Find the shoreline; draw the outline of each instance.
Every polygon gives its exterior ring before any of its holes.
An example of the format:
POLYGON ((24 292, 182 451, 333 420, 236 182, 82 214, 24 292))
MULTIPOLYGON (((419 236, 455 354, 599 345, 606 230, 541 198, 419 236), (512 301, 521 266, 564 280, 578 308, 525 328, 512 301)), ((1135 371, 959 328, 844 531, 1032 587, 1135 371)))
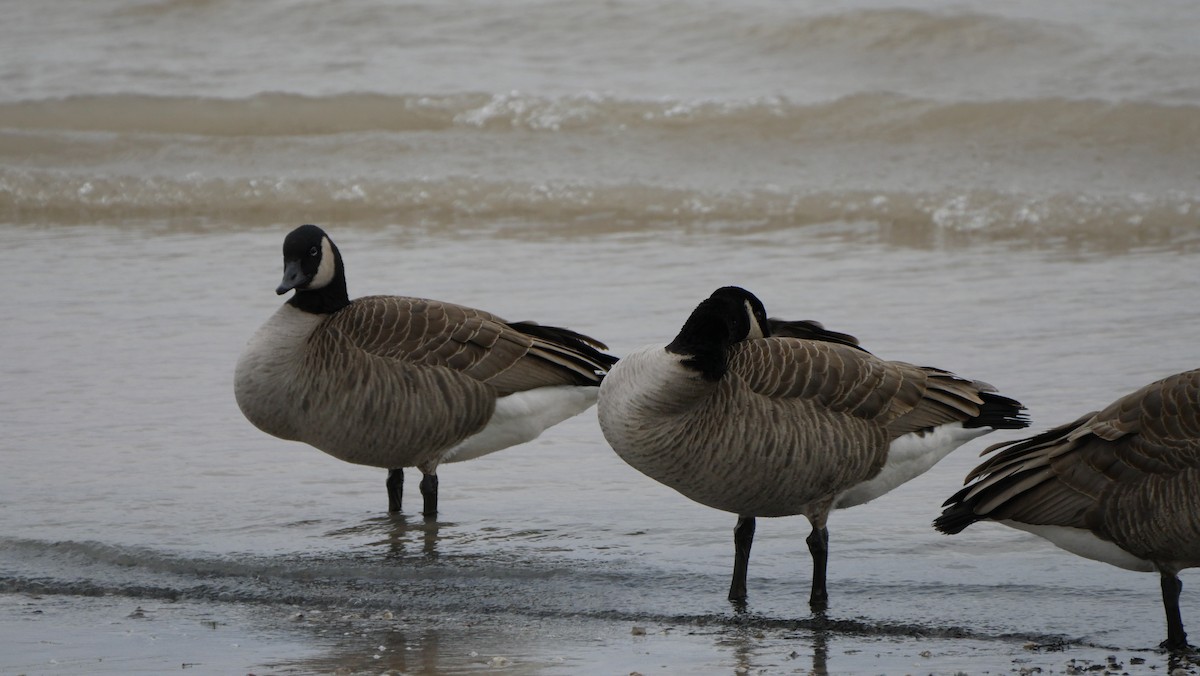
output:
POLYGON ((787 673, 840 674, 897 673, 1093 673, 1197 673, 1197 666, 1154 650, 1115 649, 1068 642, 1040 645, 1019 636, 991 638, 919 635, 919 631, 866 634, 862 620, 833 620, 827 626, 802 620, 787 622, 747 618, 746 622, 676 623, 583 617, 536 618, 513 614, 409 616, 398 610, 304 609, 292 606, 101 596, 41 595, 9 592, 0 595, 0 674, 108 674, 183 670, 189 673, 326 673, 351 674, 495 672, 513 674, 787 673))

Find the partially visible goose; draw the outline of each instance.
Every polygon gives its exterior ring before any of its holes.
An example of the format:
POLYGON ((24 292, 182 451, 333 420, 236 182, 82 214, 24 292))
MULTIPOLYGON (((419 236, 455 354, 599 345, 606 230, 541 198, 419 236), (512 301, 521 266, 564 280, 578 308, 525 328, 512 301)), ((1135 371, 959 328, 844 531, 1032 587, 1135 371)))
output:
POLYGON ((1167 625, 1166 649, 1179 650, 1188 648, 1179 607, 1181 584, 1177 575, 1181 569, 1200 566, 1200 370, 1192 370, 1159 380, 1121 398, 1099 412, 1091 412, 1070 423, 1023 440, 1001 443, 986 449, 985 453, 1002 450, 974 469, 965 480, 971 483, 951 497, 933 526, 951 535, 980 520, 991 520, 1038 535, 1072 553, 1134 571, 1159 572, 1167 625))
POLYGON ((998 428, 1027 427, 1020 403, 994 393, 989 386, 941 370, 879 359, 859 347, 853 337, 826 331, 817 323, 769 321, 761 301, 745 289, 724 286, 698 305, 670 345, 645 347, 621 359, 601 385, 598 414, 604 436, 620 457, 639 471, 702 504, 739 515, 734 533, 735 561, 729 599, 745 600, 747 567, 756 518, 805 514, 813 529, 806 542, 814 561, 810 605, 815 609, 826 608, 827 518, 831 510, 863 504, 918 476, 959 445, 998 428))
POLYGON ((467 460, 536 438, 544 430, 589 408, 596 401, 599 383, 616 358, 602 352, 606 347, 599 341, 566 329, 526 322, 508 322, 488 312, 434 300, 380 295, 349 300, 341 254, 325 232, 313 224, 294 229, 283 243, 284 275, 276 293, 296 292, 255 334, 237 362, 234 394, 243 413, 258 429, 281 438, 305 442, 346 462, 388 468, 389 512, 400 510, 404 466, 422 471, 423 513, 437 513, 437 468, 440 463, 467 460))

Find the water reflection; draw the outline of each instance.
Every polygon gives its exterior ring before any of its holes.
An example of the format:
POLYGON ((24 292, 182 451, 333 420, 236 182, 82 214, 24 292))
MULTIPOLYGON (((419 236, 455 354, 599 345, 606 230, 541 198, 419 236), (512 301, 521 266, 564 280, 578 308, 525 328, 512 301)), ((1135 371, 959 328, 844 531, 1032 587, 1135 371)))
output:
MULTIPOLYGON (((780 647, 778 635, 773 632, 769 634, 761 627, 759 622, 748 616, 742 616, 748 623, 733 627, 716 641, 717 648, 727 647, 733 650, 734 675, 753 673, 768 673, 780 667, 779 661, 780 647)), ((828 674, 828 663, 829 641, 832 632, 830 623, 824 611, 813 612, 811 619, 798 621, 808 628, 796 635, 785 639, 786 643, 794 643, 795 647, 783 659, 804 663, 804 644, 809 644, 811 651, 811 666, 807 673, 819 676, 828 674)), ((734 603, 736 612, 745 613, 745 603, 734 603)))
POLYGON ((369 543, 374 546, 386 546, 388 550, 387 559, 409 559, 407 548, 419 540, 423 557, 433 559, 438 557, 437 546, 440 532, 443 524, 435 519, 427 519, 422 516, 410 517, 403 514, 393 514, 386 517, 390 524, 383 539, 369 543))
POLYGON ((434 559, 438 558, 438 542, 443 528, 451 528, 456 524, 426 518, 420 515, 412 516, 400 513, 371 517, 356 525, 337 529, 326 533, 326 537, 343 538, 368 538, 365 544, 371 548, 385 547, 385 561, 408 561, 413 558, 434 559), (413 548, 419 544, 419 553, 413 548))
POLYGON ((292 663, 291 667, 314 673, 335 673, 344 674, 371 673, 375 674, 410 673, 441 673, 445 667, 441 631, 429 629, 413 629, 401 626, 394 627, 362 635, 356 640, 338 640, 328 646, 329 652, 313 659, 292 663))
MULTIPOLYGON (((812 666, 811 673, 817 676, 823 676, 828 673, 827 668, 828 653, 829 631, 825 626, 823 621, 813 628, 812 637, 813 645, 812 666)), ((825 612, 818 613, 821 620, 825 620, 825 612)))

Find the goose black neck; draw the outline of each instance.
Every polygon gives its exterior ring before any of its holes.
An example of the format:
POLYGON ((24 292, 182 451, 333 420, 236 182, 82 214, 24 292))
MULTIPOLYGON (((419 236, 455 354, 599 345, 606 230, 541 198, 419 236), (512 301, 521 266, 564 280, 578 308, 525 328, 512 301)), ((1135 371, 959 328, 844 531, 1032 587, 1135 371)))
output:
POLYGON ((315 290, 297 290, 288 303, 300 310, 315 314, 331 314, 345 307, 350 304, 344 278, 340 276, 325 287, 315 290))
POLYGON ((340 310, 350 304, 342 260, 340 253, 334 246, 332 250, 335 257, 336 266, 333 277, 330 282, 321 288, 313 289, 297 289, 288 303, 298 309, 315 314, 331 314, 340 310))
POLYGON ((702 302, 687 320, 678 335, 666 348, 669 352, 690 357, 681 362, 686 366, 700 372, 701 376, 708 380, 719 380, 727 371, 727 350, 737 339, 734 335, 735 327, 731 325, 728 305, 717 298, 709 298, 702 302))

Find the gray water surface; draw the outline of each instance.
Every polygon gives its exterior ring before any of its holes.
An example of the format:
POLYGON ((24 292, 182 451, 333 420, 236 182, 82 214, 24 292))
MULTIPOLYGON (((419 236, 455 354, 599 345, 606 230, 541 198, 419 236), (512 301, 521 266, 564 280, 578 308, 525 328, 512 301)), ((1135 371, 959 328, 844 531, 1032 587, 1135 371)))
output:
MULTIPOLYGON (((281 229, 212 228, 179 231, 149 226, 9 227, 5 271, 23 290, 0 301, 7 323, 0 395, 5 471, 0 478, 0 580, 8 593, 3 622, 19 628, 24 613, 82 596, 79 613, 129 614, 142 605, 164 618, 171 609, 273 637, 251 661, 279 666, 313 653, 308 669, 374 659, 337 636, 434 635, 433 671, 476 665, 470 653, 519 661, 531 671, 615 673, 614 667, 726 668, 740 664, 811 668, 820 641, 831 672, 899 669, 896 659, 929 651, 935 672, 986 663, 993 669, 1132 655, 1154 660, 1163 629, 1157 579, 1070 556, 1029 535, 985 523, 954 537, 939 536, 928 524, 996 433, 956 451, 929 473, 868 505, 837 513, 831 518, 830 611, 813 618, 806 605, 810 568, 803 518, 762 520, 754 547, 746 609, 726 602, 734 517, 696 505, 625 466, 605 445, 591 411, 550 430, 533 443, 441 469, 442 511, 434 523, 417 516, 415 484, 410 477, 405 515, 386 516, 382 471, 342 463, 306 446, 264 436, 243 420, 231 396, 231 370, 243 343, 275 307, 281 229), (1062 655, 1030 648, 1068 644, 1062 655)), ((774 315, 820 319, 830 328, 854 333, 877 355, 944 367, 991 383, 1030 406, 1037 429, 1097 407, 1144 382, 1188 367, 1197 320, 1189 311, 1196 255, 1159 251, 1113 255, 975 247, 933 249, 892 245, 870 236, 830 237, 808 231, 515 237, 501 230, 467 237, 410 234, 404 228, 329 228, 345 255, 352 295, 391 291, 474 304, 512 319, 535 318, 601 337, 618 355, 647 342, 667 342, 695 303, 720 284, 739 283, 757 292, 774 315)), ((52 618, 48 608, 35 626, 88 636, 93 624, 52 618)), ((17 669, 31 647, 15 632, 5 648, 17 669)), ((1184 573, 1185 623, 1197 600, 1184 573)))

